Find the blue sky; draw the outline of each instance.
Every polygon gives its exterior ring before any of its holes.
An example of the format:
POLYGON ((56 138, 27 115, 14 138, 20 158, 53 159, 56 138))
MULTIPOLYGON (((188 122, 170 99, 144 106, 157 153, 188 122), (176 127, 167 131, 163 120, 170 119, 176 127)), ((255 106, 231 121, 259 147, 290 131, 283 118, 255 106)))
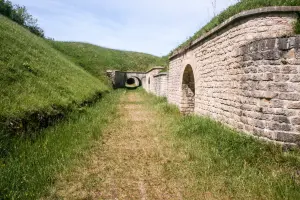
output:
MULTIPOLYGON (((213 17, 213 12, 211 0, 79 0, 12 0, 12 2, 18 4, 26 6, 31 14, 39 20, 39 25, 45 30, 46 36, 56 40, 69 41, 77 41, 86 42, 110 48, 135 51, 148 53, 160 56, 167 54, 192 35, 204 25, 213 17)), ((230 5, 236 2, 236 0, 217 0, 217 12, 223 10, 230 5)))

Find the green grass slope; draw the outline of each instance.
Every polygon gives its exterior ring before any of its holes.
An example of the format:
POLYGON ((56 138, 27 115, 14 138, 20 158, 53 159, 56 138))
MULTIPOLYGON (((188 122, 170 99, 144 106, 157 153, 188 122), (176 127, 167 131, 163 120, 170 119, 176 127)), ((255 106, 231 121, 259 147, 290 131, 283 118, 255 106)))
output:
POLYGON ((0 98, 0 125, 3 125, 3 121, 8 118, 21 118, 29 113, 40 111, 51 113, 55 107, 69 107, 74 104, 79 104, 85 100, 90 98, 97 93, 100 93, 108 89, 101 81, 67 59, 59 52, 53 49, 45 40, 34 35, 24 28, 4 17, 0 15, 0 98))
POLYGON ((105 71, 109 69, 114 69, 124 71, 147 71, 150 67, 155 66, 166 66, 167 58, 163 58, 154 56, 149 54, 134 52, 117 50, 105 48, 91 44, 74 42, 65 42, 49 41, 50 44, 56 49, 60 51, 68 57, 69 59, 89 72, 102 80, 105 80, 105 71))
MULTIPOLYGON (((241 0, 237 3, 229 7, 225 10, 215 17, 207 24, 198 31, 191 37, 186 41, 176 48, 176 50, 182 48, 187 47, 190 43, 203 35, 222 23, 231 17, 243 11, 260 8, 264 7, 277 6, 300 6, 300 0, 241 0)), ((300 32, 300 23, 298 19, 298 23, 295 24, 295 31, 298 35, 300 32)))

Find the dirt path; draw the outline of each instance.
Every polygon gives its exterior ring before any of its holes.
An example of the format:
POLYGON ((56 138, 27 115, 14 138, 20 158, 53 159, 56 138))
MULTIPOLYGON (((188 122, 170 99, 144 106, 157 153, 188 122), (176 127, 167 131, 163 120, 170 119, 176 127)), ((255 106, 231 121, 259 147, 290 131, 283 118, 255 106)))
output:
POLYGON ((119 107, 119 117, 107 129, 104 134, 103 144, 97 146, 93 149, 93 153, 89 157, 88 162, 71 173, 67 177, 62 177, 58 184, 54 193, 56 198, 69 199, 137 199, 145 200, 150 199, 183 199, 184 185, 185 180, 179 177, 175 178, 169 175, 168 163, 181 161, 180 153, 174 151, 173 146, 161 137, 166 127, 157 115, 156 111, 152 111, 144 104, 145 99, 140 93, 130 92, 123 95, 119 107))

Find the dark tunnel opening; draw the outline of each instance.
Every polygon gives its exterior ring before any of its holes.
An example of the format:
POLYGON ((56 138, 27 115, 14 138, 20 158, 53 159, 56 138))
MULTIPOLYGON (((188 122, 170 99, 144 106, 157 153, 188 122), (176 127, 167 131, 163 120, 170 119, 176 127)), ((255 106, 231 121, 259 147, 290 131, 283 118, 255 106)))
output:
POLYGON ((135 82, 135 79, 133 78, 129 78, 126 83, 129 85, 137 84, 135 82))

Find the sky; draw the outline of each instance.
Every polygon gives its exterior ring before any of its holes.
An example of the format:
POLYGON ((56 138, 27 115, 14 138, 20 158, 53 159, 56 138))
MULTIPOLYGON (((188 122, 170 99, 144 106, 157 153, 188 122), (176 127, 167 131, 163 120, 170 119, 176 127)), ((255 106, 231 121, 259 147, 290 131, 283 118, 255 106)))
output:
MULTIPOLYGON (((12 0, 13 3, 26 6, 30 14, 37 18, 39 25, 45 32, 46 36, 61 41, 75 41, 86 42, 109 48, 142 52, 160 56, 166 55, 191 36, 209 21, 214 15, 214 10, 212 4, 212 0, 12 0)), ((237 1, 238 0, 216 0, 216 12, 218 13, 237 1)))

